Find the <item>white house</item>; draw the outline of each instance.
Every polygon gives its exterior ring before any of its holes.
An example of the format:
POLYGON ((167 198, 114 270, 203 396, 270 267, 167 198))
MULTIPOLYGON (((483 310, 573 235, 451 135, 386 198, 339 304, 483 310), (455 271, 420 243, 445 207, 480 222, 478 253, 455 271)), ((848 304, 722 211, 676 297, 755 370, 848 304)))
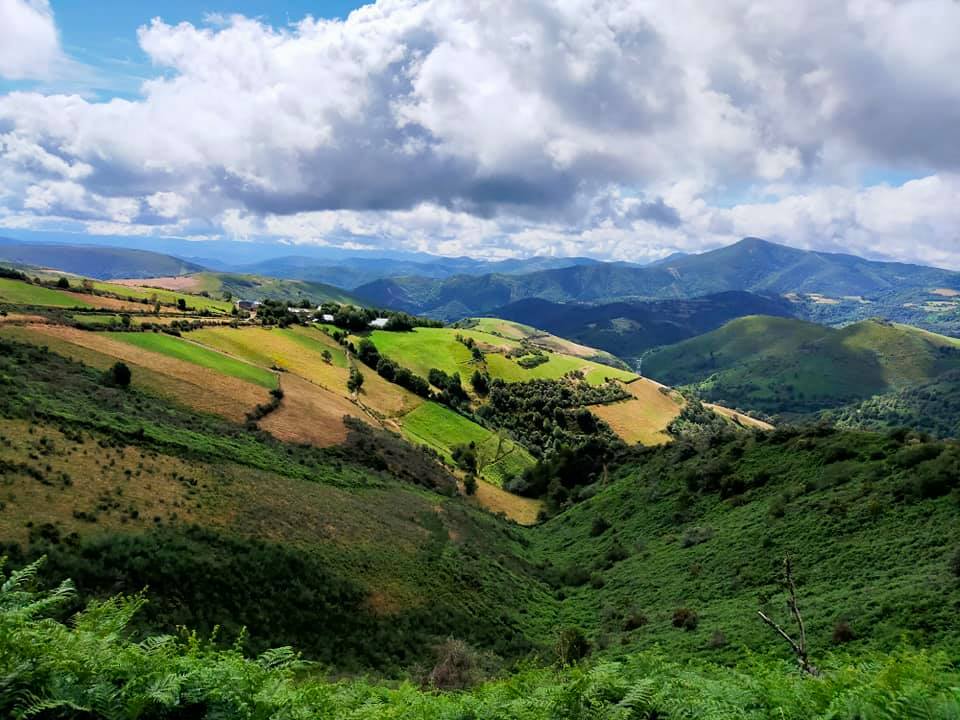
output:
POLYGON ((385 328, 389 321, 389 318, 377 318, 369 322, 369 326, 373 328, 381 329, 385 328))

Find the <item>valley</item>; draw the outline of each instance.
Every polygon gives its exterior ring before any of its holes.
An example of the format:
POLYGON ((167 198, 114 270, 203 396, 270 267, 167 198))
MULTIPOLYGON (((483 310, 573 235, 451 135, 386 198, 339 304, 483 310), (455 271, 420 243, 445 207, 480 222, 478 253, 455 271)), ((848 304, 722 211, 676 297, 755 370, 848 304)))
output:
MULTIPOLYGON (((782 559, 794 559, 811 654, 829 667, 863 654, 922 669, 943 662, 960 640, 954 614, 960 603, 955 557, 960 469, 952 396, 960 361, 960 340, 876 318, 835 328, 797 318, 795 300, 738 292, 681 300, 592 305, 524 301, 505 308, 504 317, 463 317, 451 325, 397 309, 368 307, 348 293, 291 280, 255 281, 241 294, 219 273, 111 281, 10 268, 0 280, 0 471, 0 545, 10 568, 32 567, 45 587, 71 577, 76 586, 61 614, 123 594, 138 612, 125 616, 130 640, 187 626, 208 640, 205 663, 243 663, 269 648, 291 646, 340 677, 411 678, 443 666, 443 652, 458 652, 489 693, 529 679, 544 693, 569 692, 572 651, 584 656, 584 687, 597 687, 607 666, 624 682, 642 665, 647 676, 675 677, 680 659, 700 684, 722 674, 722 687, 750 694, 742 668, 761 662, 781 680, 789 649, 755 614, 780 614, 782 559), (549 683, 539 668, 552 662, 565 669, 549 683), (641 356, 643 376, 630 369, 641 356)), ((702 700, 675 687, 650 707, 702 700)), ((466 693, 455 702, 480 708, 486 696, 466 693)), ((859 688, 884 681, 868 672, 856 680, 859 688)), ((359 698, 376 686, 350 679, 359 698)), ((381 701, 402 703, 409 688, 381 701)))

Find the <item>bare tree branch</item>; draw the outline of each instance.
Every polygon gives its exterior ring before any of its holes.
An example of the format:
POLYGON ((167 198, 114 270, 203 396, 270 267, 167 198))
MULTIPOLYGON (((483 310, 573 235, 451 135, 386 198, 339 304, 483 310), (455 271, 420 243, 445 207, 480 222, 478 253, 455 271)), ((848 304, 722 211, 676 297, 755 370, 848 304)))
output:
POLYGON ((788 606, 791 614, 798 627, 799 641, 794 640, 785 630, 762 611, 757 612, 761 619, 784 639, 791 647, 796 657, 799 668, 802 672, 814 677, 820 676, 819 670, 809 663, 807 652, 805 627, 798 605, 796 595, 796 586, 793 578, 792 563, 788 556, 784 561, 784 584, 788 593, 788 606))

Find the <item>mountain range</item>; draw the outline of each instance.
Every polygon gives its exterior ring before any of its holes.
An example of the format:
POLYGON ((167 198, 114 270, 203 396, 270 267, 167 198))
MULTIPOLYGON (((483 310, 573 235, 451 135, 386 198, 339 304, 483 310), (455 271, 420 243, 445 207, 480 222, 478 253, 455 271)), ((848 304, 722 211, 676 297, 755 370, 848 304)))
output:
POLYGON ((746 238, 736 244, 702 254, 681 256, 646 267, 599 263, 546 270, 520 275, 494 274, 436 279, 422 277, 386 278, 355 288, 355 293, 370 304, 387 306, 442 318, 452 318, 466 314, 482 314, 529 297, 558 302, 604 303, 616 301, 688 298, 729 291, 744 291, 774 294, 820 294, 853 302, 886 295, 888 301, 897 304, 897 293, 911 290, 960 289, 960 274, 946 270, 902 263, 872 261, 850 255, 799 250, 756 238, 746 238))
POLYGON ((104 246, 24 242, 0 236, 0 260, 12 264, 40 268, 53 268, 66 272, 101 279, 126 278, 144 278, 160 276, 176 276, 197 272, 204 269, 201 265, 175 257, 146 250, 104 246))
POLYGON ((537 298, 524 299, 496 309, 490 315, 538 327, 588 346, 599 348, 625 359, 637 358, 649 349, 682 341, 718 328, 733 319, 747 315, 759 315, 791 317, 798 313, 795 304, 781 297, 760 295, 741 291, 730 291, 689 299, 674 299, 639 302, 618 302, 601 304, 557 303, 537 298))

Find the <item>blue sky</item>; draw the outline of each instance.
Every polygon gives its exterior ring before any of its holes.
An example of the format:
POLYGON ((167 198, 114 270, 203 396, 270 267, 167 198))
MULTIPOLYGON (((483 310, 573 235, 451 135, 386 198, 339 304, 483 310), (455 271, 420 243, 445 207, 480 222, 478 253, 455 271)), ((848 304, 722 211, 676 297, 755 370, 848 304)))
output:
POLYGON ((55 231, 120 238, 134 246, 143 238, 234 239, 498 258, 534 255, 573 255, 639 261, 708 249, 752 235, 802 247, 960 267, 960 82, 959 3, 954 0, 714 1, 583 0, 381 0, 375 11, 348 19, 359 3, 249 0, 85 2, 78 0, 0 0, 0 233, 55 231), (292 26, 307 15, 334 20, 328 24, 292 26))
POLYGON ((262 19, 272 26, 281 27, 309 15, 319 18, 345 18, 351 11, 365 3, 348 0, 270 2, 266 0, 204 0, 198 3, 187 0, 118 0, 114 2, 81 0, 51 0, 50 5, 55 16, 63 49, 70 57, 91 69, 90 73, 80 72, 78 78, 40 83, 33 81, 11 81, 0 78, 0 92, 40 88, 55 91, 91 93, 101 97, 133 97, 137 95, 140 81, 157 73, 137 43, 137 29, 158 16, 170 25, 186 21, 199 26, 209 14, 239 14, 262 19))

